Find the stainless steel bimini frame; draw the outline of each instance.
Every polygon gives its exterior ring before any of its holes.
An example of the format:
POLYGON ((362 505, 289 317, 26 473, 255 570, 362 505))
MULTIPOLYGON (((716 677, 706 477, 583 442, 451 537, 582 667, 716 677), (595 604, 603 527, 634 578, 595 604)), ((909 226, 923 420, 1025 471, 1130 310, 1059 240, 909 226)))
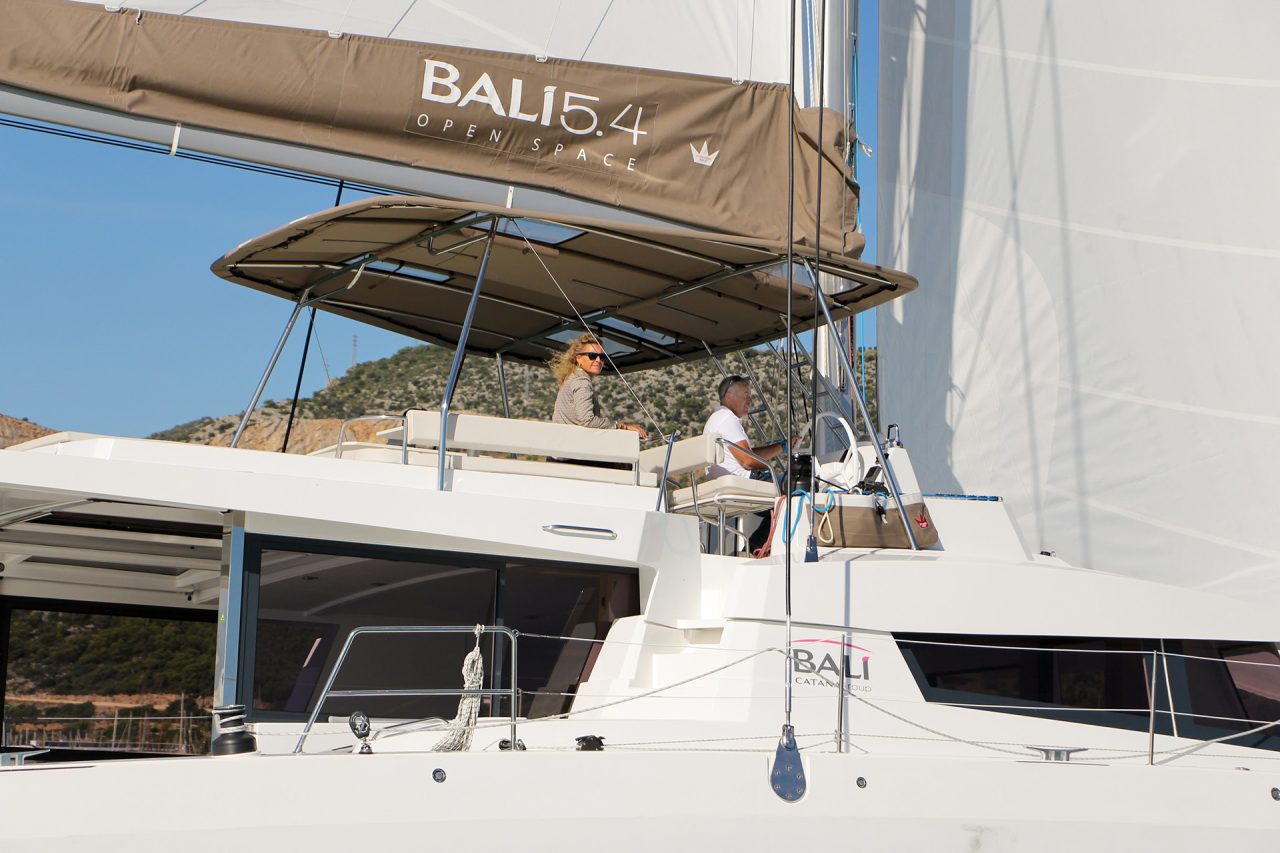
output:
MULTIPOLYGON (((891 489, 897 511, 913 550, 921 550, 906 513, 900 486, 893 468, 889 462, 883 445, 870 417, 862 392, 856 383, 851 383, 851 394, 868 429, 879 462, 891 489)), ((805 259, 805 264, 813 280, 814 297, 831 332, 838 335, 827 301, 827 296, 820 286, 818 274, 818 270, 805 259)), ((836 346, 842 363, 849 376, 856 376, 848 352, 844 346, 836 346)))
POLYGON ((507 696, 510 703, 510 738, 513 745, 517 742, 518 699, 517 674, 519 632, 505 626, 474 626, 381 626, 357 628, 350 632, 293 750, 294 755, 301 752, 307 738, 328 699, 333 698, 424 697, 443 696, 507 696), (506 689, 430 689, 334 690, 333 685, 356 638, 368 634, 479 634, 500 634, 507 637, 511 645, 510 668, 510 686, 506 689))

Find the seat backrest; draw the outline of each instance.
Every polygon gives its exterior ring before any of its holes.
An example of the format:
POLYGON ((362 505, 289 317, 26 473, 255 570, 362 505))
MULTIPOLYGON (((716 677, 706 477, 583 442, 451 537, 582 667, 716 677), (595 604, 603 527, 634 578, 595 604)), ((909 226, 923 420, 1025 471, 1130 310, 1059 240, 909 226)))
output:
MULTIPOLYGON (((446 434, 446 445, 449 450, 501 453, 580 460, 622 463, 636 466, 640 455, 638 434, 628 430, 594 429, 564 424, 461 414, 449 414, 446 434)), ((437 448, 440 440, 440 414, 435 411, 413 409, 406 411, 406 433, 409 447, 437 448)))
MULTIPOLYGON (((675 476, 717 464, 724 460, 725 452, 723 445, 717 441, 719 435, 712 433, 697 436, 675 442, 671 447, 670 465, 666 468, 668 476, 675 476)), ((644 451, 640 455, 640 466, 642 471, 661 475, 667 456, 667 445, 661 445, 644 451)))

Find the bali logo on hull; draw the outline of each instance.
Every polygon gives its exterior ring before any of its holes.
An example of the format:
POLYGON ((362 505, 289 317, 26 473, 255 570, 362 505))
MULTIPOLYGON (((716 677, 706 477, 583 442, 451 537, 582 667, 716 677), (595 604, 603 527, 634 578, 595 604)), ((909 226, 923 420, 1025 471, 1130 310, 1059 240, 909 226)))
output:
POLYGON ((793 641, 793 667, 796 674, 793 682, 799 685, 820 686, 831 686, 839 679, 843 668, 845 682, 844 687, 848 690, 865 691, 870 678, 869 667, 871 651, 862 647, 836 639, 808 638, 793 641), (811 644, 814 648, 799 647, 811 644), (835 646, 829 649, 823 646, 835 646))

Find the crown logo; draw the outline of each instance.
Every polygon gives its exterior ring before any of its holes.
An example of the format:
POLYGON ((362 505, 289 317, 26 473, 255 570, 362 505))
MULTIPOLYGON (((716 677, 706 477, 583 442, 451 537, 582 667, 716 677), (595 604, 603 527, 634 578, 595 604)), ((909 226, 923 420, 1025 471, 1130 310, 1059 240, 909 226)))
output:
POLYGON ((710 167, 714 163, 720 151, 708 153, 708 144, 709 140, 704 140, 701 149, 696 148, 691 142, 689 146, 691 150, 694 164, 710 167))

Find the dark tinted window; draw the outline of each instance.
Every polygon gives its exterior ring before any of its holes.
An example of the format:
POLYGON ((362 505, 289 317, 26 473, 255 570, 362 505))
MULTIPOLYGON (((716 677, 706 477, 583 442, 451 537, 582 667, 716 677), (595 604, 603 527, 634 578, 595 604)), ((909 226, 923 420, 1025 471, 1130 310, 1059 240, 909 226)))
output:
MULTIPOLYGON (((1263 724, 1280 720, 1280 658, 1273 644, 1188 640, 1169 643, 1170 651, 1181 653, 1169 657, 1173 677, 1179 734, 1190 737, 1210 739, 1256 729, 1263 724)), ((1280 737, 1274 727, 1232 741, 1237 745, 1280 749, 1280 737)))
MULTIPOLYGON (((899 644, 926 700, 951 703, 1120 728, 1145 729, 1149 724, 1152 649, 1160 651, 1155 676, 1156 729, 1160 733, 1207 740, 1253 729, 1280 719, 1280 658, 1274 644, 1214 641, 948 635, 898 635, 899 644)), ((1242 736, 1232 742, 1238 745, 1280 750, 1280 739, 1274 728, 1242 736)))
MULTIPOLYGON (((934 635, 898 635, 899 644, 927 700, 988 707, 992 710, 1030 714, 1085 723, 1131 728, 1146 728, 1149 715, 1150 654, 1140 654, 1150 645, 1135 639, 934 635)), ((1159 698, 1164 688, 1162 680, 1157 687, 1157 711, 1162 708, 1159 698)))
MULTIPOLYGON (((267 546, 249 555, 258 567, 257 618, 246 648, 252 648, 252 719, 299 719, 311 712, 350 632, 357 627, 506 625, 530 636, 520 641, 518 678, 525 695, 522 714, 536 717, 566 709, 595 656, 595 644, 550 638, 602 639, 615 618, 639 612, 636 574, 571 565, 511 560, 480 555, 363 549, 353 546, 323 546, 313 543, 307 550, 267 546)), ((476 641, 471 634, 362 635, 356 639, 335 682, 333 690, 454 689, 462 687, 461 663, 476 641)), ((322 715, 344 716, 357 708, 379 718, 453 717, 458 697, 353 697, 329 699, 322 715)), ((508 683, 511 648, 505 637, 487 635, 482 641, 486 687, 505 688, 508 683)), ((489 702, 484 713, 505 714, 510 710, 501 699, 489 702)))

